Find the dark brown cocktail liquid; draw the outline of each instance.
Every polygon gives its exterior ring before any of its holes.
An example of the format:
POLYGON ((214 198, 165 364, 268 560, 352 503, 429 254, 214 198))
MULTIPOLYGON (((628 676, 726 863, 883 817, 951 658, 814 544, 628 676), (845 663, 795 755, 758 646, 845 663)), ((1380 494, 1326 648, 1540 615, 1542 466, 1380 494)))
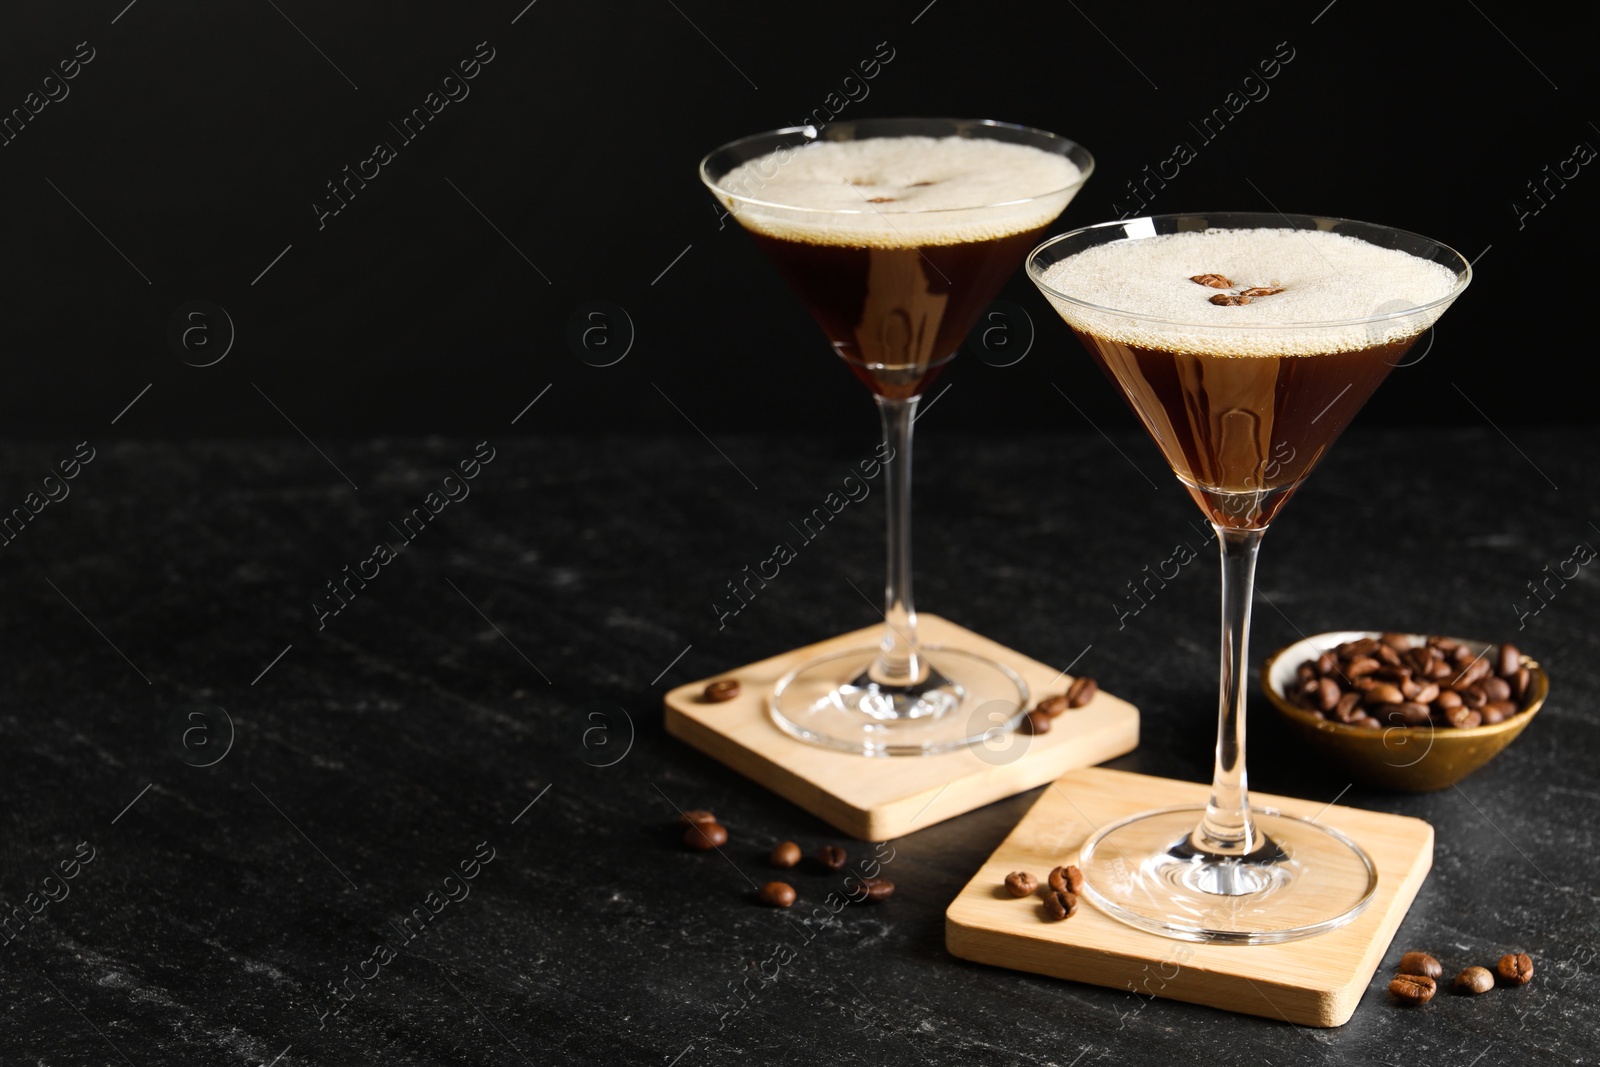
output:
POLYGON ((968 242, 898 247, 856 246, 795 240, 752 231, 751 235, 791 285, 854 373, 874 392, 891 398, 909 398, 926 390, 955 353, 969 331, 1046 227, 1041 227, 997 238, 968 242))
POLYGON ((1417 338, 1413 337, 1360 349, 1312 355, 1201 355, 1134 346, 1074 330, 1156 440, 1172 468, 1213 523, 1233 528, 1264 528, 1417 338))

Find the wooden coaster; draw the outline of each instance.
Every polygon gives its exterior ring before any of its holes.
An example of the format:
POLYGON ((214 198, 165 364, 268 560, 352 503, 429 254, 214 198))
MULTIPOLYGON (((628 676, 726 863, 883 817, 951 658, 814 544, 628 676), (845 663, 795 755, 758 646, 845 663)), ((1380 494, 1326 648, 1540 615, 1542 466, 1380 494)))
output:
POLYGON ((953 902, 946 914, 946 945, 953 955, 978 962, 1132 991, 1145 1000, 1158 996, 1317 1027, 1334 1027, 1348 1021, 1430 868, 1434 834, 1429 823, 1413 818, 1253 793, 1253 803, 1320 820, 1344 832, 1368 852, 1378 869, 1378 886, 1368 907, 1350 924, 1318 936, 1286 944, 1251 946, 1192 943, 1147 933, 1111 918, 1084 899, 1074 917, 1054 923, 1043 918, 1039 897, 1012 899, 1001 884, 1011 870, 1031 871, 1041 882, 1053 867, 1072 862, 1093 828, 1144 810, 1207 801, 1209 786, 1089 767, 1066 774, 1045 793, 953 902))
MULTIPOLYGON (((769 700, 775 683, 792 668, 816 656, 878 643, 882 629, 870 627, 713 676, 740 680, 741 696, 720 704, 700 699, 708 678, 679 686, 665 696, 665 725, 667 732, 804 808, 853 838, 884 841, 1051 781, 1070 769, 1102 762, 1131 751, 1138 743, 1139 713, 1134 706, 1101 690, 1089 704, 1055 718, 1051 732, 1036 736, 1012 735, 992 749, 981 746, 928 757, 869 757, 830 750, 797 740, 781 730, 769 716, 769 700)), ((973 651, 1007 665, 1026 681, 1034 701, 1064 691, 1074 678, 937 616, 918 613, 919 641, 973 651)))

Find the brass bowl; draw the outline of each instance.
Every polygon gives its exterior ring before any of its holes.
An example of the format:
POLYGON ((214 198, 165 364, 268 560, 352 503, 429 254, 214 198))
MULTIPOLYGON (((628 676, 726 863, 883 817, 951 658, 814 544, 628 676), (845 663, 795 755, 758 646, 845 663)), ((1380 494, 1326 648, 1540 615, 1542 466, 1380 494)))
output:
MULTIPOLYGON (((1344 642, 1381 636, 1376 631, 1345 631, 1315 635, 1281 649, 1266 660, 1261 670, 1261 686, 1272 703, 1307 744, 1340 765, 1351 777, 1367 785, 1407 792, 1426 792, 1450 787, 1480 768, 1512 742, 1527 726, 1547 698, 1549 678, 1537 662, 1524 655, 1524 664, 1530 668, 1530 682, 1520 710, 1497 724, 1466 728, 1426 726, 1410 727, 1359 727, 1331 721, 1292 703, 1287 694, 1295 682, 1298 665, 1344 642)), ((1476 652, 1496 646, 1492 643, 1456 638, 1476 652)), ((1419 643, 1424 637, 1412 635, 1419 643)))

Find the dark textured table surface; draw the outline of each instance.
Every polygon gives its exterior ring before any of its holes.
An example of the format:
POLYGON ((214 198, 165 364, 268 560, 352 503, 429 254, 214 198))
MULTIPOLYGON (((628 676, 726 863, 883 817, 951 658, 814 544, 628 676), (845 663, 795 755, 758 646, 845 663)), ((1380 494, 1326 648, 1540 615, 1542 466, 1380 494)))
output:
MULTIPOLYGON (((1596 824, 1600 822, 1600 608, 1592 565, 1537 602, 1526 587, 1600 537, 1592 430, 1351 431, 1265 540, 1252 659, 1306 632, 1371 627, 1515 640, 1550 669, 1551 701, 1520 741, 1457 789, 1413 797, 1353 788, 1282 734, 1258 698, 1250 765, 1258 788, 1419 816, 1438 829, 1434 869, 1350 1024, 1325 1032, 961 962, 944 952, 943 908, 1037 796, 1035 790, 895 841, 893 900, 848 908, 801 936, 801 917, 753 902, 769 846, 790 837, 809 851, 839 838, 815 819, 662 734, 658 702, 668 687, 869 622, 881 560, 881 493, 850 506, 723 629, 713 604, 873 449, 864 411, 852 439, 490 437, 493 457, 392 561, 366 562, 477 442, 431 440, 265 444, 102 444, 65 489, 42 481, 73 444, 9 446, 0 462, 7 509, 46 489, 56 496, 0 549, 7 669, 0 676, 0 897, 10 918, 0 956, 0 1065, 102 1064, 987 1063, 1595 1063, 1600 1051, 1593 981, 1596 824), (1524 948, 1539 968, 1531 986, 1401 1010, 1383 991, 1401 950, 1427 947, 1453 968, 1524 948), (714 808, 732 831, 725 857, 684 851, 673 828, 674 806, 714 808), (324 587, 347 567, 374 576, 341 608, 324 587)), ((1143 709, 1143 747, 1114 766, 1196 780, 1207 778, 1214 727, 1216 571, 1206 557, 1118 626, 1126 582, 1200 536, 1198 514, 1143 438, 1038 434, 1004 442, 974 438, 935 408, 918 428, 917 602, 1044 661, 1077 666, 1143 709)), ((837 878, 803 868, 794 877, 803 904, 820 903, 837 878)))

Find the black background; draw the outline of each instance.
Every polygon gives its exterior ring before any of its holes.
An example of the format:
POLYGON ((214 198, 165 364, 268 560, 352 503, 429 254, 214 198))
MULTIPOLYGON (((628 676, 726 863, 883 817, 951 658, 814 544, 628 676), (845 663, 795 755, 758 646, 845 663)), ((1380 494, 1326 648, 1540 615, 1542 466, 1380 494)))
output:
MULTIPOLYGON (((85 40, 96 57, 1 153, 3 432, 11 438, 294 436, 290 421, 318 442, 382 434, 496 433, 548 384, 552 390, 515 431, 682 431, 778 431, 870 428, 869 401, 747 238, 720 219, 695 173, 701 155, 733 137, 802 120, 885 42, 895 55, 840 119, 903 114, 986 116, 1063 132, 1096 154, 1098 170, 1056 230, 1113 218, 1128 182, 1187 140, 1199 153, 1152 202, 1151 211, 1253 209, 1346 215, 1420 231, 1477 258, 1477 277, 1418 364, 1396 372, 1363 416, 1371 423, 1499 426, 1594 419, 1585 392, 1566 379, 1589 275, 1583 237, 1593 218, 1587 168, 1525 220, 1511 204, 1581 142, 1600 145, 1582 29, 1502 2, 1433 4, 1152 5, 972 3, 967 0, 749 5, 697 0, 626 4, 215 3, 109 0, 33 7, 7 15, 0 113, 9 113, 85 40), (345 210, 320 227, 313 205, 345 165, 356 165, 483 40, 496 58, 345 210), (585 364, 566 339, 573 314, 591 299, 623 307, 635 333, 626 359, 605 368, 585 364), (1210 144, 1191 129, 1282 43, 1295 57, 1210 144), (213 321, 200 355, 169 343, 168 320, 196 298, 224 307, 237 332, 229 356, 211 367, 227 328, 213 321)), ((1004 368, 964 355, 939 385, 945 425, 975 430, 1132 428, 1119 403, 1020 271, 1003 295, 1030 315, 1038 337, 1027 358, 1004 368)))

